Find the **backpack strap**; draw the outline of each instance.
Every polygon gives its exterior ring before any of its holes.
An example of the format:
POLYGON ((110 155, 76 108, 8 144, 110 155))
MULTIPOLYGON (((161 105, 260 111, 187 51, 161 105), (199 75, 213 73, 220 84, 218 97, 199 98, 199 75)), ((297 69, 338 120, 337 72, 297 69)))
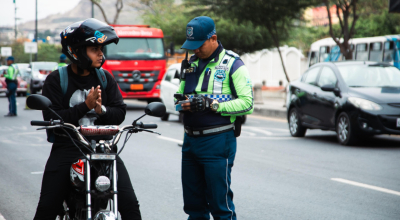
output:
POLYGON ((58 69, 60 76, 60 83, 63 95, 65 95, 67 91, 68 85, 68 77, 67 66, 62 66, 64 67, 59 67, 58 69))
POLYGON ((100 83, 101 83, 104 90, 106 89, 107 85, 107 79, 104 71, 103 68, 97 69, 96 67, 95 70, 99 79, 100 83))

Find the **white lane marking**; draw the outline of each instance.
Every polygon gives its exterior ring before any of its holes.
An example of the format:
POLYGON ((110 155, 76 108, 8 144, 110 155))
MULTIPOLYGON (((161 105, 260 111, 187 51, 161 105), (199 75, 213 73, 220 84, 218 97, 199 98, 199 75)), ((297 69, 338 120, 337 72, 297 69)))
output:
POLYGON ((348 184, 361 187, 370 189, 386 193, 393 194, 399 196, 400 196, 400 192, 392 190, 379 187, 366 184, 360 183, 353 181, 348 180, 339 178, 331 178, 331 180, 348 184))
POLYGON ((270 140, 299 140, 299 139, 291 137, 258 137, 246 136, 242 136, 241 134, 240 138, 248 138, 255 139, 270 140))
POLYGON ((241 130, 243 131, 240 132, 244 135, 251 136, 256 136, 256 134, 251 132, 241 130))
POLYGON ((268 136, 272 136, 273 134, 272 132, 257 128, 258 127, 243 127, 243 129, 250 130, 261 133, 266 134, 268 136))
MULTIPOLYGON (((43 174, 43 171, 39 171, 35 172, 32 172, 30 173, 35 175, 36 174, 43 174)), ((1 220, 1 219, 0 218, 0 220, 1 220)))
POLYGON ((290 130, 288 129, 273 128, 269 127, 261 127, 249 126, 243 125, 242 129, 245 128, 243 129, 247 128, 256 129, 261 129, 270 130, 268 129, 275 130, 284 132, 288 132, 290 130))
POLYGON ((158 138, 163 139, 169 141, 175 142, 179 144, 183 144, 183 141, 181 140, 179 140, 163 136, 158 136, 158 138))
POLYGON ((2 215, 0 212, 0 220, 6 220, 2 215))

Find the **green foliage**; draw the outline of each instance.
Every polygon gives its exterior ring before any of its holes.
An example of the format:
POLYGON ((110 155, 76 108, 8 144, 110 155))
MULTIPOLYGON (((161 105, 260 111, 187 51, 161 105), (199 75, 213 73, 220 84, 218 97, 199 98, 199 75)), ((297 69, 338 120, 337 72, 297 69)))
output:
POLYGON ((367 37, 387 35, 396 34, 400 33, 400 14, 393 14, 389 13, 387 9, 378 14, 369 14, 369 16, 363 16, 357 21, 356 28, 356 32, 353 38, 367 37))
POLYGON ((186 39, 186 24, 195 17, 202 16, 208 16, 214 19, 216 26, 218 39, 221 41, 225 48, 232 50, 240 54, 257 50, 269 47, 272 45, 272 41, 266 29, 262 27, 256 27, 250 22, 243 22, 239 23, 237 19, 225 18, 209 10, 199 10, 206 8, 203 6, 191 6, 186 4, 176 5, 173 0, 141 0, 142 4, 146 6, 143 11, 143 16, 145 23, 163 30, 165 37, 165 42, 168 46, 172 41, 179 49, 186 39))
MULTIPOLYGON (((38 45, 38 61, 51 61, 58 62, 61 54, 61 46, 59 45, 55 45, 43 43, 38 45)), ((16 63, 29 63, 30 59, 30 54, 25 53, 24 51, 24 47, 23 43, 14 43, 15 44, 11 45, 12 48, 12 52, 16 63)), ((32 54, 32 60, 33 62, 35 58, 35 54, 32 54)))

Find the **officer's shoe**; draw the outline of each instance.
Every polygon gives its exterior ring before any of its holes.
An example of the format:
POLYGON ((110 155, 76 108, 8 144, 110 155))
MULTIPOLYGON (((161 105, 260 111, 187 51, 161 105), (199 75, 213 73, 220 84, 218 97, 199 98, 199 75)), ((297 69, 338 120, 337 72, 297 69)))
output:
POLYGON ((9 113, 6 115, 3 116, 5 117, 14 117, 18 115, 15 114, 9 113))

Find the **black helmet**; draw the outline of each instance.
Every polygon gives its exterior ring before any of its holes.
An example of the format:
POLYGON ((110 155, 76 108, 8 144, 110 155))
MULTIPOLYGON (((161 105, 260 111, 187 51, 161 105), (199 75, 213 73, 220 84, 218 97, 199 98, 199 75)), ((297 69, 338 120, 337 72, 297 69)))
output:
MULTIPOLYGON (((92 60, 87 56, 86 51, 86 46, 95 46, 100 45, 104 46, 113 43, 118 44, 119 39, 114 30, 114 28, 96 19, 90 18, 83 21, 77 22, 69 26, 63 31, 60 34, 62 47, 62 51, 73 63, 77 64, 79 68, 84 69, 91 69, 92 60)), ((102 64, 106 61, 104 55, 102 64)))

